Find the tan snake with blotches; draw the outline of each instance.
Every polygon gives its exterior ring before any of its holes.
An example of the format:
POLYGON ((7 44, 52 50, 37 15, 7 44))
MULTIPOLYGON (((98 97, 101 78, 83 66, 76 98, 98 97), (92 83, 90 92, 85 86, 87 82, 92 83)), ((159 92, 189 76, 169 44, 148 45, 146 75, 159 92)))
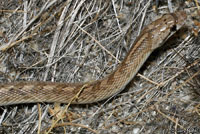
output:
POLYGON ((122 62, 111 74, 106 77, 102 79, 90 82, 82 83, 70 83, 48 82, 41 82, 37 81, 33 82, 20 82, 4 83, 0 84, 0 106, 7 105, 26 103, 47 102, 58 102, 63 103, 82 104, 91 103, 103 100, 118 93, 124 89, 125 87, 133 78, 152 52, 157 48, 161 46, 169 37, 183 26, 187 17, 186 13, 183 11, 177 11, 177 12, 164 15, 150 24, 145 27, 132 46, 130 50, 125 58, 122 62))

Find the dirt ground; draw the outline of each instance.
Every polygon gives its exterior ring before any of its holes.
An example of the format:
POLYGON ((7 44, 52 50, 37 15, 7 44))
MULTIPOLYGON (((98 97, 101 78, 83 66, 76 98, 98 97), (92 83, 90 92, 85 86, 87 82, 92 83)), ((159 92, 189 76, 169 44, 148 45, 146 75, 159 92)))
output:
POLYGON ((93 81, 104 77, 112 72, 125 57, 136 38, 141 32, 144 27, 164 14, 178 10, 186 10, 191 21, 166 42, 164 46, 154 52, 148 59, 137 75, 122 92, 106 100, 92 104, 78 105, 40 103, 38 104, 23 104, 3 106, 0 107, 0 134, 50 134, 54 133, 59 134, 63 133, 78 134, 91 134, 95 133, 104 134, 171 134, 200 133, 200 35, 197 33, 200 28, 200 0, 101 0, 0 0, 0 82, 3 83, 17 81, 41 81, 64 82, 72 83, 76 82, 93 81))

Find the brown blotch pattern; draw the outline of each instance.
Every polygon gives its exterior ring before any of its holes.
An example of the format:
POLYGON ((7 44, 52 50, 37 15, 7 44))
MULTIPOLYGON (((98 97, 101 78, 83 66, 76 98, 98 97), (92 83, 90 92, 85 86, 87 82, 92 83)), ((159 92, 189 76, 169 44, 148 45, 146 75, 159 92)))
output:
MULTIPOLYGON (((0 105, 5 105, 21 103, 38 102, 44 101, 45 102, 62 102, 69 103, 72 98, 81 90, 84 90, 80 94, 77 100, 72 103, 90 103, 98 101, 109 97, 121 91, 121 88, 126 86, 127 82, 131 80, 137 72, 138 70, 146 60, 150 53, 160 45, 164 40, 168 38, 169 29, 173 27, 177 23, 171 23, 171 21, 176 21, 169 17, 173 17, 172 14, 168 14, 157 20, 148 25, 141 34, 136 40, 130 51, 122 63, 116 70, 107 77, 101 80, 79 84, 80 83, 70 84, 66 83, 42 82, 19 82, 3 84, 0 87, 0 91, 3 93, 0 93, 0 105), (154 38, 152 38, 155 32, 157 36, 154 35, 154 38)), ((176 20, 178 24, 183 24, 184 20, 186 20, 186 16, 182 18, 178 16, 178 20, 176 20)), ((180 12, 176 12, 175 15, 181 14, 180 12)))

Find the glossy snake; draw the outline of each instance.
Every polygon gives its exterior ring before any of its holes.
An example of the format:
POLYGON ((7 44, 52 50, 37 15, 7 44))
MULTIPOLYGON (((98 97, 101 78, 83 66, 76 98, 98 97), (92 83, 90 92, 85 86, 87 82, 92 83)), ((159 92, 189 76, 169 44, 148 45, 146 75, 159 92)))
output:
POLYGON ((150 24, 146 26, 136 40, 132 47, 123 61, 111 74, 106 77, 102 79, 91 82, 81 83, 70 83, 48 82, 22 82, 4 83, 0 84, 0 105, 8 105, 25 103, 48 102, 56 102, 65 103, 80 104, 91 103, 103 100, 113 95, 118 93, 125 88, 125 87, 133 78, 152 52, 157 48, 161 46, 170 36, 183 26, 187 17, 186 13, 183 11, 177 11, 177 12, 164 15, 150 24))

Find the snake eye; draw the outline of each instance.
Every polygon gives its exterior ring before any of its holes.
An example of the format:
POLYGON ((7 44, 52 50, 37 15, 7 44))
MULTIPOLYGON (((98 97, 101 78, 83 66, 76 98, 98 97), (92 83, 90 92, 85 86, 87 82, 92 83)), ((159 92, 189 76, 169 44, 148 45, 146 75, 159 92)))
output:
POLYGON ((172 26, 170 30, 173 31, 177 31, 177 28, 175 24, 173 27, 172 26))

